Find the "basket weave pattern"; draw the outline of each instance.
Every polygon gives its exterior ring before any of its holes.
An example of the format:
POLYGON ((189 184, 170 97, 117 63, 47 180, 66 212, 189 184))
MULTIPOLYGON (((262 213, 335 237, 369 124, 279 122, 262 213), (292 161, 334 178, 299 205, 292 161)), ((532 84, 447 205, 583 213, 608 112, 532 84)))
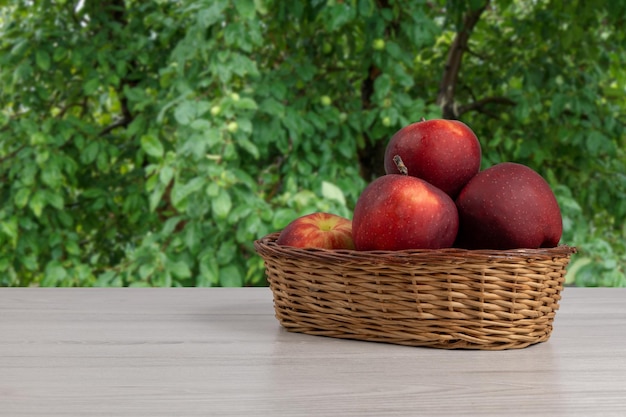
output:
POLYGON ((289 331, 315 335, 408 345, 450 349, 456 348, 494 350, 520 348, 548 340, 563 287, 565 270, 574 248, 563 246, 547 249, 498 251, 492 250, 466 250, 456 249, 364 252, 344 250, 304 249, 277 245, 278 232, 255 241, 255 249, 264 260, 269 284, 273 293, 276 318, 289 331))

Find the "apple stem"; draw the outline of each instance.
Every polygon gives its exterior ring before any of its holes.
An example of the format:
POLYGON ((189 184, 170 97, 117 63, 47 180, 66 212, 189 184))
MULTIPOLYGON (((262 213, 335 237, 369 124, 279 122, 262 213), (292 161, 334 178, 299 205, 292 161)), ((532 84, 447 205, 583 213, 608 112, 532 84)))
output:
POLYGON ((421 123, 422 122, 426 121, 425 117, 422 116, 420 119, 421 123))
POLYGON ((403 162, 401 157, 399 155, 395 155, 393 158, 393 160, 401 174, 404 175, 408 175, 408 170, 406 166, 403 162))

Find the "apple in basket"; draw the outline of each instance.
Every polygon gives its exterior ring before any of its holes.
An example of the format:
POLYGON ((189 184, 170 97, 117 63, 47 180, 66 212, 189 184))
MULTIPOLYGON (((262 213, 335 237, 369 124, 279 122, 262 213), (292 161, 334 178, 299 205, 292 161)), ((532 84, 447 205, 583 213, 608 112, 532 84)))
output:
POLYGON ((452 246, 457 234, 459 222, 457 209, 454 202, 448 194, 424 180, 407 174, 406 168, 403 164, 399 156, 395 160, 399 174, 387 174, 372 181, 363 191, 356 202, 353 219, 353 236, 356 250, 393 250, 416 249, 438 249, 452 246))
POLYGON ((317 212, 303 216, 297 218, 288 224, 280 233, 276 241, 276 244, 305 248, 344 249, 354 249, 354 244, 352 236, 352 221, 344 217, 329 213, 321 212, 317 212))
POLYGON ((456 120, 436 119, 427 120, 423 119, 421 121, 405 126, 394 134, 389 141, 385 150, 384 165, 386 174, 397 173, 397 169, 393 159, 396 155, 400 156, 407 168, 409 175, 423 179, 444 191, 454 199, 466 183, 479 172, 481 161, 481 149, 480 144, 474 132, 462 122, 456 120))
POLYGON ((501 249, 553 247, 558 246, 562 233, 562 219, 559 205, 551 188, 542 176, 529 167, 518 163, 504 162, 495 165, 481 172, 471 179, 462 190, 456 200, 460 222, 460 226, 456 246, 469 249, 501 249))

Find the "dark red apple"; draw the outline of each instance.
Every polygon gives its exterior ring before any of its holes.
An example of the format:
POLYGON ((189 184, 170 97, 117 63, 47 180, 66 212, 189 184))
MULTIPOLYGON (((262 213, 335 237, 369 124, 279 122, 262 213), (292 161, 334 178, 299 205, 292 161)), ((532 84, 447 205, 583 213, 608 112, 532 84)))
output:
POLYGON ((353 238, 357 250, 393 250, 416 249, 436 249, 450 247, 454 243, 458 228, 458 213, 453 200, 444 192, 424 180, 409 175, 389 174, 375 179, 367 186, 357 200, 353 218, 353 238))
POLYGON ((480 144, 474 132, 464 123, 456 120, 436 119, 418 121, 405 127, 394 134, 387 145, 384 160, 385 172, 389 174, 398 172, 393 160, 394 155, 399 155, 408 169, 409 175, 423 179, 441 189, 454 199, 463 187, 479 170, 482 156, 480 144))
POLYGON ((558 245, 562 234, 562 218, 559 206, 552 189, 542 176, 527 166, 515 163, 505 162, 493 166, 477 174, 462 190, 456 200, 459 213, 460 225, 456 246, 469 249, 501 249, 554 247, 558 245))
POLYGON ((321 212, 318 212, 300 217, 289 223, 280 233, 276 243, 280 245, 285 245, 303 248, 348 249, 354 249, 354 245, 352 237, 352 222, 348 219, 334 214, 321 212))

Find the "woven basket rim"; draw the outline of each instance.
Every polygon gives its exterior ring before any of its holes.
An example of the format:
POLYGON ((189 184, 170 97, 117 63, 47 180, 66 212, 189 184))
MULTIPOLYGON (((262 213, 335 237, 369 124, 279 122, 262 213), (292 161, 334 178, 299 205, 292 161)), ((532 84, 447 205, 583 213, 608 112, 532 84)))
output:
POLYGON ((302 248, 276 244, 280 232, 273 232, 255 241, 254 245, 256 250, 261 256, 275 255, 312 259, 317 261, 379 263, 398 263, 403 264, 415 262, 426 262, 435 260, 478 261, 495 261, 499 260, 522 261, 530 262, 534 260, 542 260, 568 257, 577 252, 577 248, 569 245, 561 245, 550 248, 501 250, 487 249, 466 249, 456 248, 399 250, 391 251, 362 251, 346 249, 302 248))

